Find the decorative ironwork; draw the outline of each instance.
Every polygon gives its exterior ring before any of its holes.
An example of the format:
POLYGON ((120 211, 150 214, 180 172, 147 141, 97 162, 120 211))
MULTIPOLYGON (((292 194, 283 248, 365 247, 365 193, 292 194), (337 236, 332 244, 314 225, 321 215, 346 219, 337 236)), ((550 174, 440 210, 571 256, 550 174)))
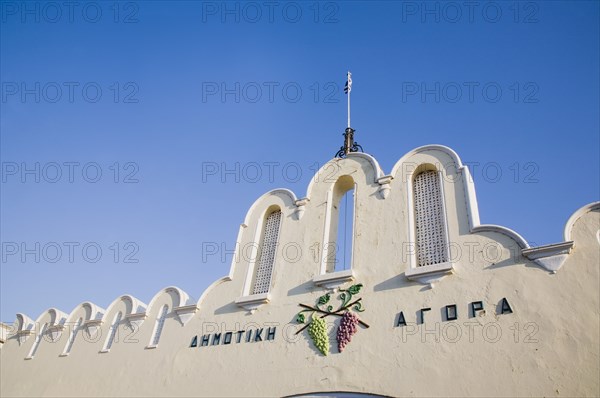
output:
POLYGON ((444 219, 442 199, 439 174, 435 171, 425 171, 416 176, 413 183, 414 191, 415 224, 416 228, 417 260, 418 266, 423 266, 442 263, 448 261, 447 245, 445 235, 444 219))
POLYGON ((350 127, 347 127, 344 134, 344 145, 340 147, 340 150, 336 153, 335 157, 342 158, 346 157, 350 152, 359 152, 357 151, 363 152, 363 149, 361 145, 354 141, 354 134, 355 130, 350 127))
POLYGON ((270 288, 273 265, 277 246, 281 215, 281 211, 275 211, 268 216, 265 225, 263 243, 257 270, 252 294, 268 293, 270 288))
POLYGON ((363 285, 361 284, 355 284, 346 289, 340 289, 338 298, 341 302, 336 310, 330 303, 331 298, 333 291, 320 296, 317 300, 316 304, 312 306, 300 303, 299 306, 305 308, 296 315, 296 322, 301 323, 307 323, 307 318, 304 312, 312 312, 312 316, 308 318, 308 323, 298 330, 296 334, 300 333, 310 326, 312 331, 310 335, 316 347, 326 356, 329 351, 328 347, 323 347, 323 341, 315 338, 314 325, 312 325, 317 318, 320 325, 322 323, 322 319, 332 315, 342 317, 342 321, 337 331, 338 349, 340 353, 349 342, 352 334, 356 333, 356 325, 359 324, 365 328, 369 328, 368 324, 358 318, 354 312, 363 312, 362 298, 353 300, 353 296, 358 295, 363 285), (317 313, 322 315, 317 317, 317 313))

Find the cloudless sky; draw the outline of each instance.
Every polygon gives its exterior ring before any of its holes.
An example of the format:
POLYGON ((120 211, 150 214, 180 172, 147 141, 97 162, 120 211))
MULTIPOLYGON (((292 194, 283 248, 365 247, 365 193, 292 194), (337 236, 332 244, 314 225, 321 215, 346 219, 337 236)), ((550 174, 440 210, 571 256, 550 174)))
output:
POLYGON ((513 228, 534 246, 561 241, 565 222, 577 208, 599 199, 600 140, 599 109, 599 1, 479 2, 471 9, 462 2, 235 2, 151 1, 129 2, 2 2, 0 35, 1 109, 1 239, 2 243, 0 320, 11 324, 17 311, 35 318, 51 306, 68 313, 80 302, 91 301, 105 308, 121 294, 129 293, 147 303, 162 288, 175 284, 197 299, 208 285, 228 272, 238 229, 254 199, 273 188, 286 187, 303 198, 312 175, 339 150, 346 121, 345 72, 353 72, 352 121, 358 143, 377 159, 386 174, 406 152, 428 143, 450 146, 472 169, 482 222, 513 228), (220 251, 208 256, 208 248, 220 251))

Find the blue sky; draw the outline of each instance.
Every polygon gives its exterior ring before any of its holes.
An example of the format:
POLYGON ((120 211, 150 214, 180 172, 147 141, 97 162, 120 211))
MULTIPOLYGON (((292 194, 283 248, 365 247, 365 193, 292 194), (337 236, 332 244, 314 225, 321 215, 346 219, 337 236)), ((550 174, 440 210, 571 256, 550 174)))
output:
POLYGON ((127 292, 147 303, 161 288, 176 284, 197 299, 209 284, 228 272, 232 256, 221 251, 233 249, 238 228, 253 201, 268 190, 285 186, 302 198, 313 173, 339 150, 346 121, 345 71, 353 71, 352 120, 358 142, 379 161, 386 174, 407 151, 426 144, 442 144, 453 148, 472 169, 482 222, 508 226, 536 245, 561 242, 564 223, 576 209, 599 198, 600 141, 599 110, 599 2, 480 2, 471 9, 462 2, 190 2, 2 2, 0 34, 1 108, 1 238, 2 244, 0 321, 12 322, 17 311, 34 318, 51 306, 69 313, 77 304, 89 300, 105 308, 118 296, 127 292), (219 247, 218 255, 206 255, 206 247, 219 247))

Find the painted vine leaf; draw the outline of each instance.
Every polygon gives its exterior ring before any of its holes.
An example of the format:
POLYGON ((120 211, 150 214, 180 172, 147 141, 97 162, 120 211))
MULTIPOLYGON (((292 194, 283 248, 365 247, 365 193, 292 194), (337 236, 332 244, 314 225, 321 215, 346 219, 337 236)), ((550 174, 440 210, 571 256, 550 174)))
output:
MULTIPOLYGON (((353 295, 359 294, 360 290, 363 286, 362 284, 351 285, 348 289, 340 289, 341 294, 340 294, 339 298, 342 302, 342 304, 340 308, 342 307, 346 307, 351 300, 353 295)), ((360 313, 361 309, 360 311, 361 306, 360 305, 356 307, 360 313)))
POLYGON ((350 294, 354 295, 358 294, 363 286, 362 284, 355 284, 357 285, 352 285, 351 287, 347 289, 350 294))
POLYGON ((328 303, 330 300, 330 293, 328 293, 324 295, 320 297, 319 296, 318 303, 319 305, 323 305, 328 303))

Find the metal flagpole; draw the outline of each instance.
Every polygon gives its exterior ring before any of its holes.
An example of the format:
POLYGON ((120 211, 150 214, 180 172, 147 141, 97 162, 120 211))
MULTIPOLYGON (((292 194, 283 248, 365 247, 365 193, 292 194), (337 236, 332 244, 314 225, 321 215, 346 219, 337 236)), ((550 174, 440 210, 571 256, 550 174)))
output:
POLYGON ((350 98, 352 86, 352 75, 350 71, 347 71, 347 79, 344 90, 346 95, 348 96, 347 105, 348 118, 347 123, 347 127, 344 134, 344 144, 336 154, 335 156, 342 158, 346 156, 351 152, 363 151, 362 147, 354 141, 354 131, 351 127, 350 110, 350 98))
POLYGON ((347 83, 348 99, 347 103, 348 109, 348 126, 346 127, 350 128, 351 127, 350 116, 350 101, 351 85, 352 83, 351 78, 351 74, 348 70, 347 75, 347 83))

